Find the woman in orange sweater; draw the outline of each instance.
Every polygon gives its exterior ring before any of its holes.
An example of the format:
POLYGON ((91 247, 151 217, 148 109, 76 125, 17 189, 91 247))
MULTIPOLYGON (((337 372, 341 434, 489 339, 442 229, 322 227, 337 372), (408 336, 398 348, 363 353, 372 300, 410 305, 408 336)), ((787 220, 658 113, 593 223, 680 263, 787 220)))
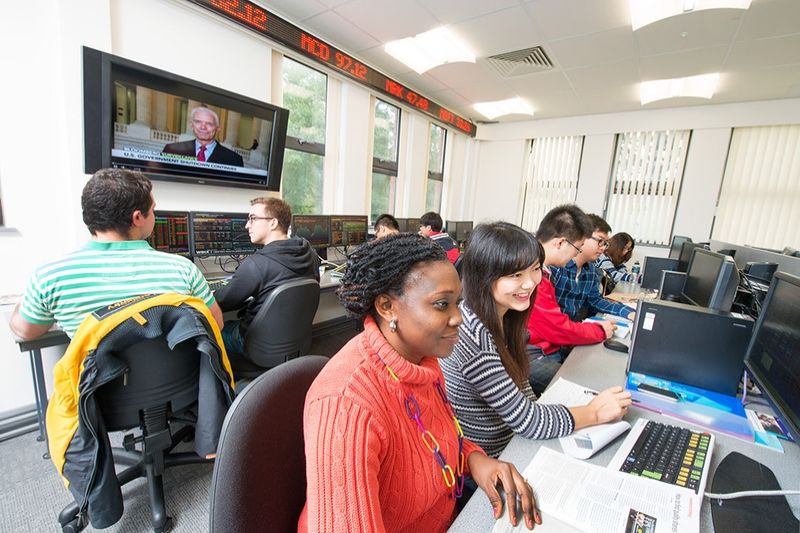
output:
POLYGON ((502 514, 503 502, 496 487, 503 486, 511 524, 516 525, 518 497, 527 529, 542 521, 535 507, 532 489, 511 464, 487 457, 480 448, 464 438, 446 395, 438 358, 449 356, 457 341, 461 316, 457 304, 462 290, 455 270, 437 243, 414 234, 399 234, 376 240, 356 250, 350 257, 347 270, 337 295, 350 316, 363 320, 364 331, 352 339, 323 369, 306 396, 304 423, 307 482, 307 501, 297 527, 301 532, 445 531, 454 518, 456 501, 463 488, 464 476, 469 473, 490 499, 496 519, 502 514))

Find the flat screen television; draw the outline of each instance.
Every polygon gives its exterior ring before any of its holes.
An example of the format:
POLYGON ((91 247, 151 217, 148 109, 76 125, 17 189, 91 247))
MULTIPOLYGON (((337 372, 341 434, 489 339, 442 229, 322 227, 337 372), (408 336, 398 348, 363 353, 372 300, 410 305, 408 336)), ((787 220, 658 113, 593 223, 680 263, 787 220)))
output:
POLYGON ((90 48, 83 47, 85 172, 92 173, 101 168, 125 168, 143 172, 151 178, 222 186, 242 187, 279 192, 289 112, 282 108, 90 48), (200 152, 198 141, 211 144, 200 152))

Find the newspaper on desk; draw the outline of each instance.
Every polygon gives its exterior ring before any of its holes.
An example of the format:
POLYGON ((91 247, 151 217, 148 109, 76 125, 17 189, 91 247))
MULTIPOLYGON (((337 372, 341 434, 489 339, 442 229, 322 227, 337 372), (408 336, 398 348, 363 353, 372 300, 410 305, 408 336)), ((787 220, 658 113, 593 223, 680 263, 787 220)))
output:
MULTIPOLYGON (((701 498, 692 491, 684 488, 619 472, 571 458, 542 446, 522 474, 534 488, 538 508, 543 512, 543 530, 560 531, 553 522, 559 522, 581 531, 593 533, 687 533, 698 532, 701 498)), ((496 522, 493 533, 516 531, 527 531, 521 519, 514 529, 504 516, 496 522)))

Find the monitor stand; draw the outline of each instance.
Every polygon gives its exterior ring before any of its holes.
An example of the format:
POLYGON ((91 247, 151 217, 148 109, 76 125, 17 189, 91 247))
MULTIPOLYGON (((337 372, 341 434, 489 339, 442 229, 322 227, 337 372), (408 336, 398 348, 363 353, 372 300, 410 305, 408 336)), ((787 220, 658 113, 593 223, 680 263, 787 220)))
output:
MULTIPOLYGON (((717 533, 728 532, 773 533, 777 531, 800 531, 800 522, 794 516, 785 496, 771 496, 769 497, 747 497, 728 500, 710 499, 713 527, 717 533)), ((715 471, 710 491, 714 493, 728 493, 755 490, 782 490, 772 471, 768 467, 737 452, 732 452, 724 458, 715 471)))

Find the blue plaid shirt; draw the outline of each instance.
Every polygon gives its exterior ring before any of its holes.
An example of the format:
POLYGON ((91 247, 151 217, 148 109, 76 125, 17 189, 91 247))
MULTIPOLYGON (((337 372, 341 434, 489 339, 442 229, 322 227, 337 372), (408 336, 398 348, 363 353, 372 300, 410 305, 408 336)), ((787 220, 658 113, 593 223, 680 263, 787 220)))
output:
POLYGON ((600 292, 600 275, 594 262, 583 265, 579 275, 573 259, 564 267, 550 267, 551 273, 551 280, 555 289, 557 299, 562 311, 574 321, 581 308, 587 307, 589 311, 589 316, 599 313, 607 313, 626 318, 632 310, 626 305, 603 298, 600 292))

